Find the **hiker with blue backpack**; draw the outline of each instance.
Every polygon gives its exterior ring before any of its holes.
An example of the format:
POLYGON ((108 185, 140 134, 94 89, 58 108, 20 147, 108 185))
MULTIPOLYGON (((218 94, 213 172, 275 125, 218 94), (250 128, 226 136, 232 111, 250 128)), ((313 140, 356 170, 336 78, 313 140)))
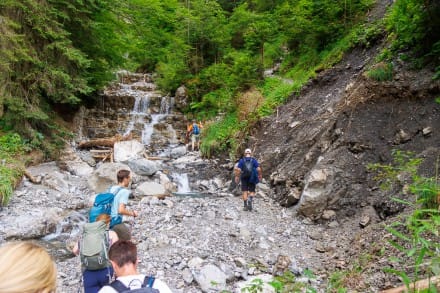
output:
POLYGON ((102 288, 99 293, 131 292, 144 293, 173 293, 167 285, 167 284, 153 276, 147 276, 138 272, 137 267, 138 264, 137 249, 136 245, 129 241, 119 241, 110 247, 109 257, 116 275, 116 280, 102 288))
POLYGON ((89 212, 89 221, 94 222, 97 216, 102 213, 109 214, 111 217, 110 228, 118 234, 119 239, 124 240, 131 240, 131 234, 130 230, 123 222, 123 216, 131 216, 136 217, 139 215, 135 210, 131 211, 126 208, 130 192, 127 188, 130 184, 131 178, 129 170, 119 170, 117 174, 117 185, 109 187, 106 191, 98 194, 95 198, 94 203, 89 212))
POLYGON ((242 198, 244 203, 244 211, 252 211, 253 207, 252 205, 255 194, 256 185, 262 180, 262 170, 260 165, 256 159, 251 156, 253 154, 249 148, 244 151, 244 157, 240 159, 238 163, 235 168, 235 181, 237 184, 241 181, 242 198))
POLYGON ((82 280, 85 293, 96 293, 104 286, 110 283, 113 277, 113 269, 109 260, 108 253, 110 246, 119 240, 117 234, 109 229, 111 217, 107 214, 103 213, 98 216, 94 222, 85 224, 83 228, 83 233, 81 238, 75 245, 72 251, 75 255, 80 255, 83 279, 82 280))
POLYGON ((115 195, 111 209, 111 218, 110 229, 114 230, 117 233, 120 240, 131 240, 131 232, 128 226, 123 223, 123 216, 129 216, 136 217, 139 215, 136 211, 127 209, 128 199, 129 199, 130 191, 126 188, 130 185, 131 179, 130 170, 119 170, 117 174, 117 180, 118 184, 111 187, 109 191, 115 195))
POLYGON ((197 148, 197 150, 200 150, 200 136, 202 125, 201 123, 197 123, 196 120, 193 120, 191 125, 188 127, 187 134, 191 135, 191 139, 192 151, 195 151, 195 148, 197 148))

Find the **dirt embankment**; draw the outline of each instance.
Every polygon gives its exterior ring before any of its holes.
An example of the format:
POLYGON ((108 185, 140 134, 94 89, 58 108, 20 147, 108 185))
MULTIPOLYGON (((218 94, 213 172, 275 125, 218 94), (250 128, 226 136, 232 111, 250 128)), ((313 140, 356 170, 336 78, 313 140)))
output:
MULTIPOLYGON (((376 225, 403 211, 403 207, 392 202, 390 194, 379 189, 378 183, 373 180, 373 174, 366 171, 369 163, 391 163, 393 150, 411 151, 424 160, 419 170, 419 174, 430 177, 437 175, 436 164, 440 155, 440 105, 435 100, 440 94, 440 82, 431 80, 434 72, 430 67, 416 72, 398 61, 394 62, 393 80, 379 83, 367 77, 365 73, 374 63, 374 58, 380 50, 378 46, 367 50, 358 48, 347 54, 340 64, 329 70, 322 72, 305 87, 299 96, 292 96, 290 101, 278 109, 277 115, 262 120, 249 140, 249 147, 255 148, 255 154, 264 167, 264 177, 269 179, 276 198, 284 206, 292 206, 298 213, 328 227, 336 222, 338 227, 332 237, 341 237, 339 251, 329 258, 327 270, 348 267, 335 259, 347 259, 358 256, 379 242, 383 236, 383 229, 376 225), (370 226, 362 230, 358 226, 367 214, 370 226)), ((398 282, 377 274, 387 263, 383 258, 370 272, 375 271, 374 280, 379 288, 389 287, 398 282)), ((395 195, 404 196, 399 189, 395 195)))

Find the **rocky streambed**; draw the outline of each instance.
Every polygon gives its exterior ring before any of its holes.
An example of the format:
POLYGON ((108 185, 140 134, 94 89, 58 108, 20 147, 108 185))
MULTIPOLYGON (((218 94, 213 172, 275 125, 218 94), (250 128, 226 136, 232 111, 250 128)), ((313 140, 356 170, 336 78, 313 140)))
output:
MULTIPOLYGON (((349 219, 336 221, 330 213, 325 224, 319 225, 305 218, 298 217, 294 208, 284 208, 271 199, 270 190, 265 183, 259 184, 254 212, 243 211, 241 198, 229 192, 229 181, 218 175, 208 179, 192 180, 194 185, 201 186, 207 191, 169 196, 162 200, 153 195, 139 195, 138 189, 145 177, 134 175, 133 195, 128 206, 139 211, 139 218, 129 220, 139 252, 139 270, 144 273, 152 273, 166 282, 174 292, 237 292, 256 278, 268 283, 273 275, 288 270, 297 276, 297 280, 322 292, 326 289, 328 278, 336 266, 347 266, 351 260, 346 259, 345 247, 349 246, 361 228, 358 224, 349 219), (304 273, 306 269, 314 274, 313 278, 306 277, 304 273)), ((88 170, 89 166, 70 153, 68 161, 47 163, 28 169, 38 180, 38 185, 25 178, 15 193, 9 205, 0 211, 0 243, 17 239, 36 239, 47 247, 56 260, 58 268, 58 292, 77 292, 81 285, 81 273, 79 259, 71 254, 67 248, 79 237, 88 207, 95 193, 90 189, 88 181, 99 172, 96 167, 88 170)), ((185 169, 198 168, 213 170, 219 167, 219 162, 201 159, 196 153, 188 153, 173 161, 185 169)), ((164 173, 157 171, 149 180, 163 179, 164 173)), ((265 285, 265 292, 272 292, 270 285, 265 285)))

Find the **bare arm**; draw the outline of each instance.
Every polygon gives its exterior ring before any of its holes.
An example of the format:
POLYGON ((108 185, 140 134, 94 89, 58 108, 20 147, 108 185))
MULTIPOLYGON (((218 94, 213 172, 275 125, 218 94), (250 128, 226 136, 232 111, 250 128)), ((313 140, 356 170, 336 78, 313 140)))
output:
POLYGON ((126 205, 122 203, 120 203, 119 206, 118 210, 118 214, 123 215, 131 216, 135 217, 139 214, 135 211, 131 211, 127 209, 126 210, 126 205))

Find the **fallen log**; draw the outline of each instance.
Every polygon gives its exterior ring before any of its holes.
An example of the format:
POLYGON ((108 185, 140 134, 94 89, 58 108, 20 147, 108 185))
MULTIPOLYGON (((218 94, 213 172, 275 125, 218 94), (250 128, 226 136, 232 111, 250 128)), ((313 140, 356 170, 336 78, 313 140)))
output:
POLYGON ((438 289, 440 289, 440 276, 435 276, 426 279, 420 280, 416 282, 409 285, 409 292, 406 285, 404 285, 397 287, 381 291, 380 293, 399 293, 414 292, 418 292, 421 290, 426 289, 433 285, 438 289))
POLYGON ((31 182, 35 184, 40 184, 41 182, 41 180, 39 180, 36 178, 30 173, 26 170, 24 172, 25 178, 26 176, 29 180, 31 182))
POLYGON ((132 140, 132 135, 122 136, 118 134, 113 137, 109 138, 105 138, 95 139, 87 141, 82 141, 78 144, 78 148, 82 148, 101 147, 113 147, 116 142, 123 141, 132 140))

